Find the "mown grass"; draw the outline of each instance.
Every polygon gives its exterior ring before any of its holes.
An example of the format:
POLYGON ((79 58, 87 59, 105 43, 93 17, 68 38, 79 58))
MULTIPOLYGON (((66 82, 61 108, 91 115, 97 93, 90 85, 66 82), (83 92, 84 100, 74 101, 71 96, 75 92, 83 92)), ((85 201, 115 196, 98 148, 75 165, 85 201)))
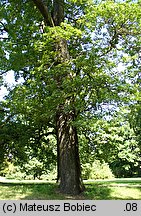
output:
POLYGON ((141 179, 115 179, 117 180, 105 181, 85 181, 85 188, 86 188, 84 192, 78 196, 62 195, 64 194, 59 193, 58 186, 55 182, 33 182, 35 181, 29 182, 13 182, 15 181, 7 182, 0 182, 0 200, 55 200, 74 199, 95 200, 140 200, 141 198, 141 179))
POLYGON ((85 183, 86 187, 86 191, 84 192, 85 196, 86 199, 105 200, 140 200, 141 198, 141 179, 116 179, 118 180, 106 181, 98 181, 85 183))

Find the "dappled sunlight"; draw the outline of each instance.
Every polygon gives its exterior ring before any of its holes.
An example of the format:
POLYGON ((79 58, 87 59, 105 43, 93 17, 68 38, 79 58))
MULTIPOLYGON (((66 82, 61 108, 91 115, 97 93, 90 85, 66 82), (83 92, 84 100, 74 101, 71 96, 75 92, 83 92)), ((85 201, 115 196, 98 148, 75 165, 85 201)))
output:
POLYGON ((114 199, 123 200, 123 199, 126 200, 140 200, 141 198, 141 188, 136 188, 120 187, 115 187, 111 192, 111 197, 114 197, 114 199))
POLYGON ((87 185, 86 188, 85 195, 85 199, 95 200, 99 200, 112 199, 110 196, 111 192, 111 189, 107 187, 100 187, 99 185, 91 184, 89 185, 87 185))
POLYGON ((140 200, 141 198, 141 180, 137 179, 131 180, 122 179, 124 180, 118 180, 114 179, 116 180, 107 181, 103 180, 99 181, 92 181, 94 182, 85 181, 85 188, 86 188, 84 192, 76 196, 69 195, 60 193, 59 189, 58 188, 58 184, 57 184, 53 182, 49 182, 43 183, 42 181, 37 183, 37 181, 33 181, 26 183, 17 183, 13 181, 5 183, 0 183, 0 200, 68 200, 66 199, 73 200, 140 200))
POLYGON ((116 179, 114 180, 108 181, 105 180, 89 182, 88 180, 87 184, 85 181, 86 186, 86 190, 85 194, 87 198, 85 199, 106 200, 134 200, 141 199, 141 179, 121 179, 116 179))
POLYGON ((24 197, 31 194, 32 194, 32 190, 21 185, 19 186, 9 186, 11 185, 6 186, 0 185, 0 200, 18 200, 26 198, 24 197))

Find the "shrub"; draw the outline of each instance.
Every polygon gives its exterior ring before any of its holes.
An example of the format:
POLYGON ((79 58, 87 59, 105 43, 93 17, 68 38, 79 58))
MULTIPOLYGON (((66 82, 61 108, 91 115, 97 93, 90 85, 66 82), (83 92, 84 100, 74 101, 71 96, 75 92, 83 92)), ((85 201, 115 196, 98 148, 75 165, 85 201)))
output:
POLYGON ((57 167, 55 167, 51 170, 50 171, 47 175, 46 174, 47 180, 51 181, 52 180, 56 180, 57 178, 57 167))
POLYGON ((21 172, 19 167, 18 166, 14 166, 11 162, 7 162, 7 167, 4 167, 6 168, 2 171, 1 175, 4 176, 9 179, 16 179, 20 180, 24 178, 24 174, 22 173, 21 172))
POLYGON ((114 178, 114 176, 108 164, 104 162, 102 164, 100 161, 96 160, 92 163, 93 164, 87 163, 82 166, 82 175, 83 179, 88 179, 86 180, 90 179, 94 180, 99 179, 110 179, 114 178))
POLYGON ((5 176, 8 179, 25 180, 33 180, 37 179, 42 180, 56 180, 57 176, 57 169, 54 165, 49 168, 51 169, 47 169, 45 168, 43 163, 38 161, 36 158, 32 158, 28 163, 22 165, 24 166, 20 167, 22 166, 16 166, 12 163, 11 162, 7 162, 7 163, 3 170, 1 170, 0 174, 1 176, 5 176))

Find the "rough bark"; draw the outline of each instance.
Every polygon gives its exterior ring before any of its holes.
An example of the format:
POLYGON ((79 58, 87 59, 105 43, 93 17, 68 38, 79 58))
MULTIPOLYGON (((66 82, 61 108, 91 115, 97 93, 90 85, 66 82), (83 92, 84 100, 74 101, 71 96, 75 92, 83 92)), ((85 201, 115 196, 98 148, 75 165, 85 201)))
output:
POLYGON ((53 14, 52 12, 53 19, 55 26, 57 26, 61 24, 62 21, 63 23, 64 19, 64 0, 54 0, 53 3, 53 14))
POLYGON ((60 186, 60 191, 64 193, 71 194, 78 194, 83 191, 83 186, 81 178, 81 171, 80 166, 79 151, 78 142, 77 129, 72 124, 75 118, 75 114, 74 112, 70 112, 64 113, 63 106, 62 104, 56 116, 57 135, 57 139, 59 148, 58 155, 59 163, 58 170, 60 186))
MULTIPOLYGON (((72 124, 76 117, 75 113, 75 109, 71 111, 65 112, 64 109, 64 105, 66 104, 60 104, 57 109, 56 118, 56 128, 57 140, 57 144, 58 160, 57 158, 58 166, 58 176, 57 178, 60 184, 60 191, 67 194, 79 194, 83 189, 83 185, 81 179, 81 174, 79 154, 78 143, 77 131, 73 124, 72 124)), ((64 17, 64 0, 54 0, 53 3, 53 10, 52 15, 53 25, 55 26, 60 25, 62 21, 63 23, 64 17)), ((58 54, 57 59, 55 63, 60 64, 69 60, 69 55, 67 47, 67 42, 64 38, 60 38, 55 46, 55 48, 58 54)), ((48 13, 47 5, 42 8, 41 4, 40 3, 44 4, 42 0, 33 0, 36 5, 44 18, 50 17, 48 14, 44 17, 44 12, 48 13)), ((60 88, 61 89, 62 78, 60 75, 56 75, 55 79, 58 86, 58 92, 60 88)), ((65 77, 64 76, 69 77, 69 71, 66 71, 63 75, 63 79, 65 77)), ((68 99, 66 99, 66 103, 71 104, 72 100, 72 98, 70 98, 68 103, 68 99)))
POLYGON ((48 10, 48 8, 46 4, 45 4, 43 0, 33 0, 34 3, 40 12, 43 17, 46 24, 46 25, 51 26, 53 26, 52 18, 48 10))

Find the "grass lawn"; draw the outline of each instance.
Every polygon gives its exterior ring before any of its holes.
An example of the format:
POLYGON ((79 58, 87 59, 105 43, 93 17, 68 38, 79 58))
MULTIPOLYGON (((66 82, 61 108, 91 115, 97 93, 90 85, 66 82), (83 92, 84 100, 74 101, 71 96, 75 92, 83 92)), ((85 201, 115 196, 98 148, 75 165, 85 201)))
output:
POLYGON ((58 188, 57 184, 55 182, 33 181, 26 181, 4 180, 0 180, 0 200, 52 200, 56 199, 57 200, 70 199, 99 200, 140 200, 141 198, 141 178, 136 178, 138 179, 122 179, 94 181, 84 181, 86 189, 81 195, 77 196, 71 196, 60 194, 57 188, 58 188))

